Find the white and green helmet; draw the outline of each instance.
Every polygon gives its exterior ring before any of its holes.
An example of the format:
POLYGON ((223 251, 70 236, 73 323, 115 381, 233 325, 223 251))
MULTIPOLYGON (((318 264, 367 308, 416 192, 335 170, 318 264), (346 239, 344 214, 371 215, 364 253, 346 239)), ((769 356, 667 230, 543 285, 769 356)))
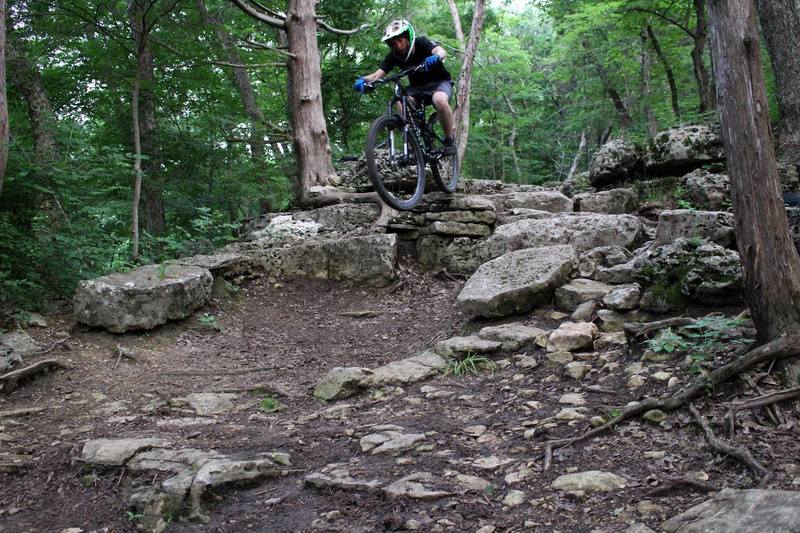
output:
POLYGON ((405 59, 407 61, 411 56, 413 50, 415 38, 415 32, 410 22, 405 19, 396 19, 389 23, 385 29, 384 34, 382 38, 382 42, 386 42, 389 40, 406 32, 408 33, 409 45, 407 55, 405 59))

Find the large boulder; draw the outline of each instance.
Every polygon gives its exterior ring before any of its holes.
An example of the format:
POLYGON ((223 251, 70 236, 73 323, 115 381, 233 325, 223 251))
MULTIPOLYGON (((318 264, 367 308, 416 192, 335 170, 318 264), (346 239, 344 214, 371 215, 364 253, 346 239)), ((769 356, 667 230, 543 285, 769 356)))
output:
POLYGON ((485 239, 478 240, 465 237, 455 238, 450 238, 434 235, 426 235, 419 239, 416 246, 418 260, 422 267, 427 270, 445 269, 451 274, 472 274, 482 264, 490 258, 487 253, 485 239))
POLYGON ((733 217, 731 213, 716 211, 701 211, 686 209, 662 211, 659 216, 655 240, 653 247, 657 247, 674 241, 679 238, 707 239, 725 247, 731 246, 735 238, 733 227, 733 217))
POLYGON ((576 269, 577 259, 574 249, 570 246, 551 246, 540 248, 531 248, 509 253, 482 265, 467 282, 458 297, 457 302, 459 307, 468 314, 486 317, 499 317, 525 312, 540 304, 550 301, 556 288, 564 283, 576 269))
POLYGON ((573 199, 576 211, 587 212, 615 214, 633 213, 637 206, 637 198, 636 193, 631 189, 619 188, 593 193, 585 193, 576 195, 573 199))
POLYGON ((724 161, 725 157, 724 148, 719 134, 707 125, 688 125, 674 128, 658 133, 653 139, 647 150, 645 163, 648 174, 676 174, 696 168, 708 163, 724 161))
POLYGON ((254 248, 249 251, 253 255, 255 265, 271 275, 282 278, 310 278, 338 280, 354 284, 375 287, 384 287, 396 278, 397 234, 376 234, 366 236, 344 237, 321 240, 308 239, 303 242, 282 247, 270 246, 260 249, 254 248))
POLYGON ((95 279, 80 282, 74 296, 74 310, 78 321, 93 327, 102 327, 116 333, 132 330, 151 329, 168 321, 186 318, 206 303, 210 297, 213 279, 208 269, 182 265, 164 264, 144 266, 129 272, 117 273, 95 279))
POLYGON ((616 139, 608 142, 596 152, 590 164, 589 171, 589 181, 592 186, 599 187, 635 176, 641 169, 641 153, 634 143, 625 139, 616 139))
MULTIPOLYGON (((678 238, 674 242, 652 249, 633 260, 634 276, 650 285, 649 290, 662 295, 675 307, 676 301, 685 298, 709 304, 717 304, 729 302, 739 302, 741 297, 742 273, 740 258, 737 252, 708 241, 697 241, 693 239, 678 238)), ((661 312, 646 303, 652 300, 653 294, 648 294, 640 303, 642 309, 661 312)))
POLYGON ((585 251, 601 246, 620 246, 631 249, 638 241, 642 231, 642 224, 637 217, 630 215, 615 215, 588 213, 572 213, 543 219, 526 219, 499 226, 495 229, 495 233, 488 239, 487 246, 490 254, 496 257, 506 252, 524 248, 565 244, 569 244, 579 251, 585 251))
POLYGON ((32 338, 25 332, 19 331, 17 332, 11 332, 4 335, 0 336, 0 374, 6 371, 16 364, 21 363, 23 357, 34 355, 41 349, 32 338))
POLYGON ((573 210, 573 201, 559 191, 549 190, 533 192, 521 192, 489 195, 485 197, 491 200, 496 207, 496 210, 506 212, 516 208, 527 209, 531 209, 555 213, 562 212, 569 212, 573 210))
POLYGON ((686 197, 693 205, 704 209, 715 210, 720 210, 725 206, 730 204, 730 183, 727 174, 715 174, 703 169, 697 169, 682 177, 681 183, 686 193, 686 197))
POLYGON ((800 492, 784 490, 738 490, 726 488, 715 494, 709 499, 662 523, 661 529, 670 533, 699 533, 703 532, 730 533, 745 531, 758 531, 778 533, 791 533, 800 531, 800 492))
POLYGON ((569 283, 558 288, 555 292, 555 303, 558 308, 570 312, 574 311, 578 306, 584 302, 600 300, 614 289, 612 286, 596 281, 589 279, 578 278, 573 280, 569 283))

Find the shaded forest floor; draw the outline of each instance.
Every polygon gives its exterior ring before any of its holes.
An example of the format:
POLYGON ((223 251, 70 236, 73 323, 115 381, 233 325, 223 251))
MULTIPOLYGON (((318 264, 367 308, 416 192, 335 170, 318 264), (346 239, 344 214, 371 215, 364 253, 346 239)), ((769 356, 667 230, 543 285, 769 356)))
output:
MULTIPOLYGON (((546 439, 576 435, 589 428, 589 417, 642 398, 668 392, 666 382, 649 377, 644 387, 628 390, 625 368, 641 358, 636 353, 577 354, 594 368, 580 381, 547 362, 540 347, 524 352, 541 361, 533 368, 514 355, 498 362, 497 371, 459 377, 448 375, 404 387, 386 387, 325 406, 310 394, 317 380, 334 366, 377 366, 414 355, 442 339, 501 322, 469 321, 454 308, 462 284, 404 267, 400 284, 388 289, 355 289, 331 282, 250 280, 235 297, 215 301, 203 311, 216 318, 220 332, 195 318, 145 333, 117 335, 76 326, 69 316, 50 317, 50 326, 29 331, 42 347, 54 346, 45 356, 65 360, 72 368, 35 378, 0 400, 0 411, 31 407, 44 408, 28 417, 0 417, 1 449, 27 458, 28 464, 16 472, 0 474, 0 531, 58 531, 75 526, 85 531, 133 531, 136 517, 129 514, 126 496, 132 484, 155 483, 165 476, 133 474, 117 467, 101 471, 74 461, 87 439, 159 436, 179 447, 213 450, 243 458, 270 451, 288 452, 293 463, 291 473, 248 487, 229 487, 208 504, 210 523, 175 522, 168 531, 220 531, 392 530, 450 531, 587 530, 621 531, 638 522, 651 527, 705 499, 707 494, 684 485, 650 496, 667 478, 690 477, 720 487, 754 488, 758 482, 745 467, 710 450, 688 412, 673 413, 661 424, 639 421, 624 423, 616 431, 555 453, 551 469, 544 472, 534 446, 546 439), (456 494, 433 499, 389 499, 379 492, 321 489, 304 485, 303 477, 332 463, 342 463, 365 478, 389 482, 418 471, 433 473, 432 488, 456 494), (265 382, 284 390, 275 413, 259 408, 264 392, 240 393, 236 408, 184 427, 169 422, 197 416, 172 399, 191 393, 247 388, 265 382), (548 487, 558 475, 589 470, 609 471, 626 479, 624 489, 573 497, 548 487), (425 433, 421 447, 395 456, 363 453, 358 440, 378 425, 399 425, 405 433, 425 433), (558 401, 567 392, 581 393, 587 402, 586 418, 570 421, 553 418, 566 406, 558 401), (510 489, 524 492, 523 503, 512 506, 503 503, 510 489), (59 331, 70 333, 67 342, 57 343, 59 331)), ((776 474, 770 488, 797 489, 800 482, 797 411, 784 408, 784 423, 777 428, 756 411, 739 419, 739 441, 776 474)), ((750 388, 738 382, 713 392, 708 402, 699 405, 721 434, 726 402, 750 388)), ((660 364, 644 363, 648 377, 659 371, 673 374, 684 385, 694 378, 679 360, 660 364)), ((545 310, 514 320, 551 330, 558 322, 545 310)), ((764 393, 778 386, 769 375, 753 374, 764 393)))

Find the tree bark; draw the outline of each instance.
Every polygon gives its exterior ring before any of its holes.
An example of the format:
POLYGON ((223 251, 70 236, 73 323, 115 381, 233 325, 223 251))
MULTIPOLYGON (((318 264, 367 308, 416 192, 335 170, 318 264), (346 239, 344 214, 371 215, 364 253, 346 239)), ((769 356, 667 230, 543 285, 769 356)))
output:
POLYGON ((459 14, 457 6, 454 0, 446 0, 453 20, 456 37, 459 44, 459 50, 464 54, 466 46, 465 43, 465 36, 462 28, 459 14))
POLYGON ((0 0, 0 194, 1 196, 7 164, 9 149, 9 128, 6 83, 6 0, 0 0))
POLYGON ((698 85, 698 90, 700 101, 698 111, 702 113, 716 109, 716 102, 713 85, 709 77, 704 60, 704 53, 708 34, 707 31, 708 24, 706 18, 706 8, 704 4, 704 0, 694 0, 694 5, 696 17, 696 28, 694 34, 694 46, 691 53, 695 78, 698 85))
POLYGON ((8 35, 6 43, 6 56, 11 82, 22 96, 26 103, 34 144, 37 166, 46 167, 54 161, 57 156, 57 146, 54 134, 54 116, 52 107, 38 70, 30 61, 21 45, 15 41, 12 35, 8 35))
POLYGON ((316 34, 317 27, 314 0, 289 0, 286 27, 289 49, 294 57, 289 59, 288 93, 294 138, 293 145, 298 167, 298 178, 296 182, 296 195, 302 206, 307 201, 309 187, 327 184, 334 171, 331 160, 331 152, 322 103, 320 58, 316 34))
POLYGON ((133 170, 134 176, 133 191, 131 213, 131 257, 134 262, 139 261, 139 211, 142 181, 141 148, 141 142, 139 116, 139 104, 140 82, 137 76, 134 80, 131 96, 132 124, 132 129, 134 148, 134 163, 133 170))
POLYGON ((640 89, 643 106, 643 112, 645 116, 648 128, 648 133, 651 138, 655 137, 658 131, 658 125, 652 107, 649 102, 651 90, 651 80, 650 59, 646 47, 647 36, 644 31, 640 33, 641 45, 640 57, 641 59, 641 84, 640 89))
POLYGON ((157 124, 155 95, 153 91, 155 84, 155 68, 154 55, 149 43, 149 33, 153 23, 146 20, 147 13, 153 10, 157 0, 132 0, 129 9, 129 14, 133 40, 136 45, 137 56, 136 79, 140 82, 139 99, 139 126, 142 155, 148 158, 142 160, 142 190, 144 194, 143 208, 147 230, 151 235, 161 235, 166 231, 165 210, 163 195, 164 180, 161 170, 160 151, 157 139, 157 124))
POLYGON ((623 128, 627 128, 631 126, 633 121, 628 110, 625 105, 623 100, 619 93, 611 83, 604 67, 599 62, 594 60, 591 56, 592 49, 588 39, 583 38, 582 47, 589 53, 588 62, 594 66, 596 72, 619 115, 620 123, 623 128))
POLYGON ((791 238, 782 200, 768 113, 768 103, 762 71, 754 5, 752 0, 707 0, 713 33, 712 48, 722 132, 728 163, 736 236, 742 261, 744 294, 761 341, 765 342, 800 331, 800 260, 791 238))
POLYGON ((577 170, 582 153, 586 150, 587 146, 587 141, 586 130, 583 130, 581 133, 580 143, 566 178, 567 181, 571 180, 574 176, 577 170))
POLYGON ((465 49, 462 67, 459 77, 455 113, 456 131, 459 161, 463 161, 465 155, 469 132, 470 92, 471 78, 474 61, 483 26, 485 15, 485 0, 475 0, 473 18, 468 42, 465 49))
POLYGON ((775 77, 780 118, 778 127, 779 145, 779 152, 787 151, 800 162, 800 53, 800 18, 795 0, 756 0, 756 5, 770 57, 775 77))
POLYGON ((662 50, 658 40, 651 26, 649 24, 646 28, 647 33, 654 50, 665 72, 670 90, 672 109, 674 114, 677 119, 680 119, 680 112, 677 88, 673 71, 665 55, 662 50))

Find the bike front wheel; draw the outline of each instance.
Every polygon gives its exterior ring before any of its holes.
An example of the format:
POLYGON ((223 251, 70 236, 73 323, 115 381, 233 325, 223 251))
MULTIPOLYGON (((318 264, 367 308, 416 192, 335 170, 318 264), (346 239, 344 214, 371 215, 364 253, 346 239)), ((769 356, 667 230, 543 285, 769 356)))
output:
POLYGON ((434 179, 441 190, 448 193, 454 193, 457 187, 460 175, 460 166, 457 154, 449 155, 444 155, 444 134, 441 124, 438 119, 438 113, 434 112, 430 117, 428 121, 428 128, 431 134, 431 151, 433 155, 430 162, 431 170, 434 179))
POLYGON ((404 140, 404 125, 400 117, 386 115, 378 118, 372 124, 367 137, 365 157, 370 178, 377 193, 390 206, 399 210, 410 210, 417 204, 423 195, 425 184, 425 161, 422 150, 414 137, 409 134, 404 140))

